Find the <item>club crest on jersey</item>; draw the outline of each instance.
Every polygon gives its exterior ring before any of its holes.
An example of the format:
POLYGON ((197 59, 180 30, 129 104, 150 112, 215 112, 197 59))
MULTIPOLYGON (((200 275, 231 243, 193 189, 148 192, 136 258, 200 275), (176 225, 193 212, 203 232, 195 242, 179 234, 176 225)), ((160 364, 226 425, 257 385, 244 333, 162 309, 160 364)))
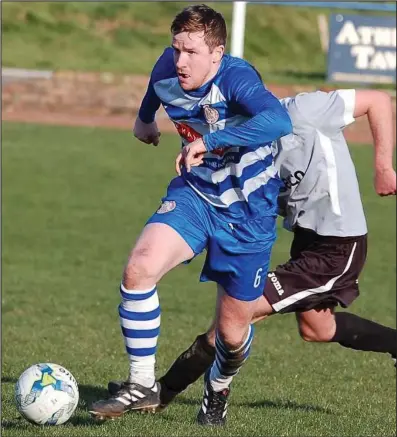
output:
POLYGON ((170 212, 174 210, 176 206, 176 202, 174 201, 164 201, 161 205, 159 209, 157 211, 158 214, 162 214, 170 212))
POLYGON ((206 120, 208 124, 213 124, 217 122, 219 118, 219 112, 214 108, 208 105, 204 105, 203 107, 205 120, 206 120))

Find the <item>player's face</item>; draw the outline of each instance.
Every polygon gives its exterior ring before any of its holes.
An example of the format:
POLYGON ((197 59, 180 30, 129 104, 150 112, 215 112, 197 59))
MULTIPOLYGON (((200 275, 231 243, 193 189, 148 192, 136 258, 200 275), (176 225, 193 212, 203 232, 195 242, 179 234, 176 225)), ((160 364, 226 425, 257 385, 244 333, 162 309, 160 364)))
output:
POLYGON ((174 49, 174 60, 180 86, 187 91, 197 89, 213 78, 218 70, 224 51, 224 46, 219 46, 211 51, 204 39, 204 32, 197 32, 191 33, 183 32, 173 36, 172 45, 174 49))

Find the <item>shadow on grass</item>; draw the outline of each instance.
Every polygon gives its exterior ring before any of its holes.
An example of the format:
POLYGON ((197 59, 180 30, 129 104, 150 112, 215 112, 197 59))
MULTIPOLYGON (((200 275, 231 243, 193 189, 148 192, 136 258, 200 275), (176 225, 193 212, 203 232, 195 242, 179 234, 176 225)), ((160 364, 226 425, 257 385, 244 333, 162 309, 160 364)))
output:
MULTIPOLYGON (((11 420, 2 420, 1 425, 1 429, 32 429, 33 432, 32 435, 35 435, 34 430, 42 428, 51 428, 48 426, 35 425, 28 422, 21 417, 16 418, 11 420)), ((103 423, 94 420, 89 416, 81 416, 77 414, 72 416, 66 424, 59 426, 66 427, 85 427, 102 426, 103 423)))
POLYGON ((309 404, 300 404, 296 402, 292 401, 274 400, 276 401, 266 400, 262 400, 264 401, 246 402, 237 403, 237 405, 255 408, 263 407, 267 408, 284 409, 288 409, 300 411, 311 412, 317 412, 327 414, 335 414, 332 410, 318 406, 309 404))
MULTIPOLYGON (((327 414, 335 414, 332 410, 318 406, 309 404, 300 404, 294 401, 274 400, 274 401, 265 399, 261 401, 248 402, 244 402, 240 401, 232 402, 233 405, 252 408, 264 408, 287 409, 300 411, 313 412, 317 412, 327 414)), ((198 407, 200 406, 201 399, 196 400, 185 398, 181 396, 175 399, 174 403, 184 405, 194 405, 198 407)))
POLYGON ((1 423, 1 427, 3 430, 6 429, 25 429, 32 426, 21 417, 18 417, 12 420, 2 420, 1 423))
POLYGON ((88 410, 88 409, 92 403, 99 400, 108 398, 109 394, 107 390, 103 387, 88 385, 79 384, 79 393, 80 397, 79 406, 84 410, 88 410))
POLYGON ((92 418, 88 413, 89 410, 92 403, 99 400, 108 398, 109 396, 108 390, 102 387, 89 385, 79 384, 79 409, 84 411, 84 415, 77 414, 72 416, 72 418, 68 422, 69 426, 101 426, 104 422, 97 421, 92 418))
POLYGON ((1 383, 15 383, 17 382, 17 378, 13 377, 10 377, 6 376, 1 378, 1 383))

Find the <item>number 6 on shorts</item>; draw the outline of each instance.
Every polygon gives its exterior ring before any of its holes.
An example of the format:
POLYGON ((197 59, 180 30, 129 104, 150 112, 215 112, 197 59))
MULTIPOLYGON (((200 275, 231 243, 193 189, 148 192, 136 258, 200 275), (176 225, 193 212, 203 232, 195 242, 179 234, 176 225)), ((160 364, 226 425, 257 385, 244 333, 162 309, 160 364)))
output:
POLYGON ((263 270, 263 268, 259 268, 256 273, 254 283, 254 288, 258 288, 260 284, 261 280, 261 273, 263 270))

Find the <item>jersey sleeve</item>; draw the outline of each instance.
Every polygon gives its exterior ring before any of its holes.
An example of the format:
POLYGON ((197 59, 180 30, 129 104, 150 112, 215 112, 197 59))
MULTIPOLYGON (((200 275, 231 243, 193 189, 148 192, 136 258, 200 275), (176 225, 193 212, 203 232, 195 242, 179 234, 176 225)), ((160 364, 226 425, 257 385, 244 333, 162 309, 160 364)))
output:
POLYGON ((172 48, 168 47, 164 51, 155 64, 151 74, 149 84, 139 110, 139 118, 145 123, 150 123, 154 121, 156 113, 160 106, 161 102, 154 89, 154 83, 167 74, 172 74, 174 65, 173 62, 173 54, 172 48))
POLYGON ((230 81, 230 86, 228 92, 228 98, 232 112, 251 118, 247 121, 237 126, 227 128, 205 135, 203 139, 208 151, 227 146, 253 147, 276 140, 292 131, 292 126, 288 114, 281 105, 279 101, 263 84, 259 74, 252 67, 233 70, 233 77, 230 81))
MULTIPOLYGON (((325 134, 332 135, 340 132, 347 126, 354 122, 355 96, 355 89, 346 89, 344 90, 338 90, 330 92, 317 91, 311 93, 301 94, 295 97, 293 104, 300 114, 311 124, 325 134)), ((293 111, 293 108, 288 107, 289 111, 293 111)))
POLYGON ((236 113, 247 116, 255 116, 267 108, 271 107, 278 102, 277 98, 269 91, 263 83, 259 73, 252 67, 234 69, 233 79, 230 79, 229 98, 231 107, 236 113))
POLYGON ((154 90, 152 77, 149 82, 147 90, 141 104, 139 111, 139 119, 143 122, 149 124, 155 120, 155 115, 161 104, 160 100, 154 90))

